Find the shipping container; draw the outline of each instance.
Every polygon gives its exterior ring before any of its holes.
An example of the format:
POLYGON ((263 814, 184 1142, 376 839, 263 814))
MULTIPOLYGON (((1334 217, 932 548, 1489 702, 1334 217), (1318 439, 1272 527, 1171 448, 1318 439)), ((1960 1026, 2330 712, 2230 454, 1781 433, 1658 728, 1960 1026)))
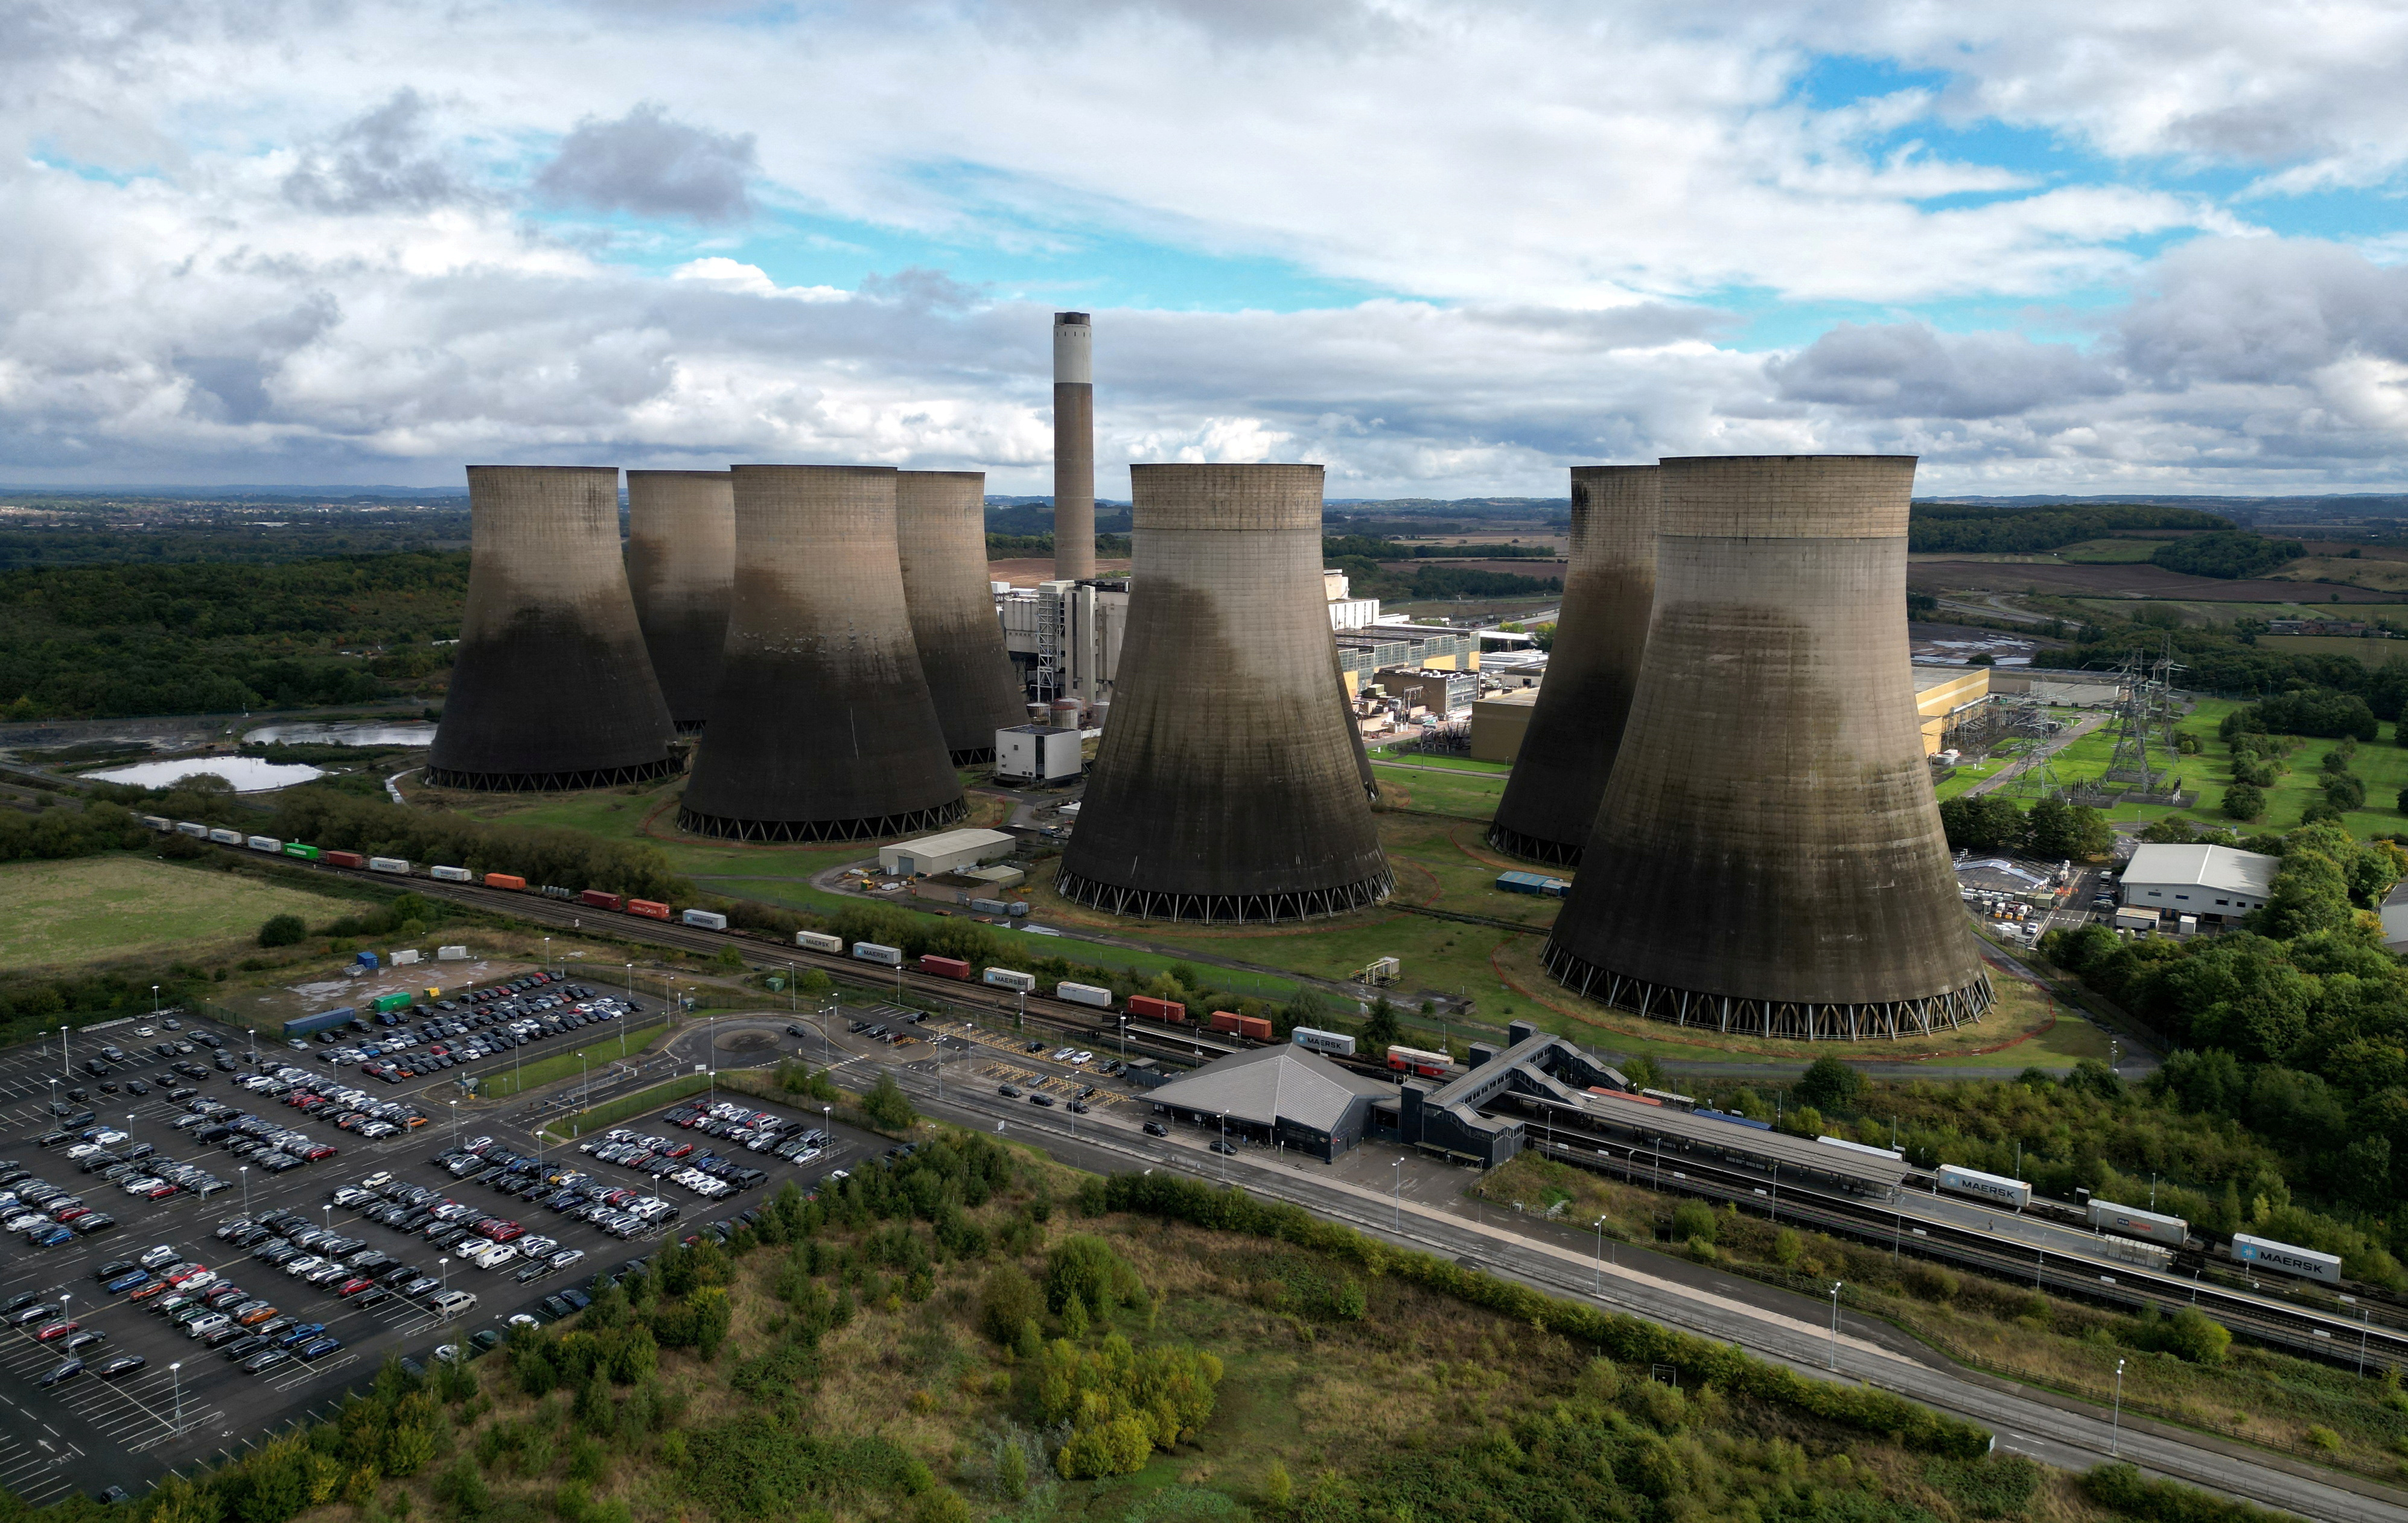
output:
POLYGON ((903 964, 903 955, 899 949, 868 941, 859 941, 853 944, 850 955, 856 959, 898 968, 903 964))
POLYGON ((575 901, 579 897, 578 892, 564 886, 546 884, 538 890, 543 897, 567 901, 575 901))
POLYGON ((378 970, 381 966, 380 955, 372 951, 363 951, 354 954, 354 966, 369 971, 378 970))
POLYGON ((250 849, 273 855, 281 855, 282 842, 277 837, 253 835, 248 838, 246 843, 250 849))
POLYGON ((206 838, 216 843, 230 845, 240 845, 244 840, 241 832, 225 828, 220 827, 206 829, 206 838))
POLYGON ((2341 1283, 2341 1258, 2321 1252, 2236 1232, 2231 1241, 2230 1257, 2243 1264, 2336 1285, 2341 1283))
POLYGON ((170 832, 174 829, 173 823, 162 816, 142 816, 139 823, 156 831, 170 832))
POLYGON ((576 896, 577 901, 589 907, 615 911, 621 910, 623 903, 622 898, 617 894, 599 890, 588 889, 580 892, 576 896))
POLYGON ((1239 1035, 1252 1041, 1267 1042, 1274 1040, 1274 1028, 1268 1018, 1241 1015, 1240 1019, 1239 1035))
POLYGON ((845 950, 841 939, 832 935, 806 930, 796 932, 795 944, 799 947, 824 953, 840 954, 845 950))
POLYGON ((919 971, 966 982, 969 980, 971 973, 970 964, 964 960, 929 954, 918 957, 916 967, 919 971))
POLYGON ((1884 1157, 1895 1161, 1901 1161, 1903 1157, 1901 1151, 1866 1144, 1828 1135, 1821 1135, 1814 1139, 1815 1142, 1822 1145, 1884 1157))
POLYGON ((1500 891, 1528 895, 1563 898, 1570 885, 1568 881, 1528 871, 1514 870, 1502 873, 1496 879, 1494 886, 1500 891))
POLYGON ((1936 1174, 1940 1189, 1973 1197, 2019 1211, 2029 1205, 2032 1191, 2026 1182, 1987 1173, 1955 1165, 1942 1165, 1936 1174))
POLYGON ((1450 1055, 1409 1048, 1399 1045, 1391 1045, 1386 1050, 1386 1060, 1390 1070, 1410 1071, 1427 1077, 1442 1077, 1454 1064, 1450 1055))
POLYGON ((404 859, 377 856, 367 858, 367 867, 369 870, 391 874, 408 875, 411 869, 409 863, 404 859))
POLYGON ((1591 1085, 1587 1092, 1591 1095, 1649 1106, 1661 1108, 1662 1102, 1643 1094, 1617 1091, 1591 1085))
POLYGON ((417 949, 401 949, 391 952, 389 960, 394 968, 418 964, 422 959, 422 954, 417 949))
POLYGON ((320 850, 312 845, 300 842, 288 842, 283 848, 284 855, 299 859, 314 861, 319 859, 321 855, 320 850))
POLYGON ((473 882, 475 875, 468 869, 460 867, 437 865, 429 868, 429 875, 435 879, 447 882, 468 883, 473 882))
POLYGON ((174 827, 176 831, 197 839, 208 840, 211 831, 206 825, 194 822, 178 822, 174 827))
POLYGON ((322 855, 322 860, 332 865, 355 869, 366 867, 366 858, 359 854, 346 851, 327 850, 322 855))
POLYGON ((684 925, 723 931, 728 927, 725 914, 696 909, 689 909, 681 913, 681 920, 684 925))
POLYGON ((628 913, 666 922, 672 918, 672 908, 665 903, 636 898, 630 898, 625 901, 624 909, 628 913))
POLYGON ((379 1013, 405 1011, 413 1003, 413 996, 407 992, 398 992, 379 997, 372 1002, 372 1009, 379 1013))
POLYGON ((1126 1009, 1131 1015, 1171 1024, 1184 1024, 1187 1019, 1187 1011, 1183 1003, 1152 997, 1133 995, 1126 1002, 1126 1009))
POLYGON ((1349 1034, 1300 1027, 1292 1029, 1291 1042, 1309 1050, 1332 1056, 1352 1056, 1355 1050, 1355 1039, 1349 1034))
POLYGON ((1025 992, 1035 990, 1037 981, 1033 975, 1023 971, 996 967, 989 967, 982 970, 982 978, 986 984, 1025 992))
POLYGON ((282 1036, 291 1039, 331 1028, 352 1020, 358 1013, 355 1008, 346 1006, 287 1021, 282 1024, 282 1036))
POLYGON ((437 960, 466 960, 469 955, 468 950, 465 944, 438 945, 437 952, 437 960))
POLYGON ((989 898, 974 898, 967 901, 967 907, 976 913, 988 914, 1005 914, 1009 912, 1009 906, 1005 901, 989 898))
POLYGON ((517 875, 496 872, 489 872, 483 875, 482 884, 489 888, 510 890, 524 890, 527 885, 525 878, 517 875))
POLYGON ((2088 1206, 2088 1223, 2094 1228, 2156 1243, 2177 1249, 2183 1247, 2187 1238, 2187 1223, 2182 1219, 2093 1198, 2088 1206))
POLYGON ((1208 1030, 1234 1033, 1240 1029, 1239 1022, 1240 1018, 1237 1013, 1226 1011, 1214 1011, 1210 1013, 1205 1027, 1208 1030))
POLYGON ((1057 999, 1105 1009, 1111 1009, 1113 997, 1109 989, 1066 981, 1057 984, 1054 992, 1057 999))
POLYGON ((1687 1112, 1695 1111, 1697 1102, 1692 1097, 1657 1088, 1649 1088, 1641 1091, 1668 1108, 1687 1112))
POLYGON ((2119 1237, 2107 1236, 2093 1239, 2090 1251, 2095 1255, 2118 1262, 2137 1265, 2161 1272, 2171 1270, 2174 1257, 2174 1250, 2157 1243, 2119 1237))

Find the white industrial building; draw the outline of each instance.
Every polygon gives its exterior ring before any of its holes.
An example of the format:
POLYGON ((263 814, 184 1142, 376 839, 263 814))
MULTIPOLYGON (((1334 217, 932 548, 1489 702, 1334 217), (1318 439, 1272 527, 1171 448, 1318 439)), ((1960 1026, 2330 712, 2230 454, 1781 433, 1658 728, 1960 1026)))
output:
POLYGON ((1084 769, 1082 730, 1032 724, 1000 729, 996 733, 995 780, 1006 783, 1047 783, 1079 777, 1084 769))
POLYGON ((1010 855, 1014 846, 1014 838, 1003 832, 984 829, 961 829, 882 847, 878 855, 881 870, 887 875, 902 877, 959 872, 1010 855))
POLYGON ((2265 904, 2282 859, 2270 855, 2214 845, 2143 843, 2137 847, 2122 876, 2120 901, 2126 910, 2148 910, 2178 924, 2183 917, 2196 917, 2196 928, 2215 929, 2265 904))

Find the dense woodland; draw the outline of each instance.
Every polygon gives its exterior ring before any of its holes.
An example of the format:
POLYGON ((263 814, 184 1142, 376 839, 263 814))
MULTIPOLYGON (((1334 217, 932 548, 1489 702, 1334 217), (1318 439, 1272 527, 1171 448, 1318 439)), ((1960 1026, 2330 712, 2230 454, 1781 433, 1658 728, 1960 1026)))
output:
POLYGON ((2152 565, 2187 575, 2230 580, 2258 577, 2304 554, 2304 548, 2299 541, 2272 539, 2247 531, 2208 533, 2169 540, 2158 546, 2149 557, 2152 565))
POLYGON ((2130 530, 2230 531, 2236 526, 2229 519, 2189 509, 2142 505, 2062 506, 2007 508, 1959 504, 1916 503, 1910 510, 1909 550, 1921 553, 2037 553, 2130 530))

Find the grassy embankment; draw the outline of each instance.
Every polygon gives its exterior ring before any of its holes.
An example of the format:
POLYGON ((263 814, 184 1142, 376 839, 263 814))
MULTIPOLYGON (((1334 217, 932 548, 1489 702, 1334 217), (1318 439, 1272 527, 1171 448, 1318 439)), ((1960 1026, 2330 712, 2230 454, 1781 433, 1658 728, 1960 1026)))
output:
POLYGON ((309 922, 325 922, 359 908, 355 901, 266 881, 251 874, 215 870, 212 864, 184 865, 135 855, 110 855, 57 861, 29 861, 0 865, 0 899, 9 910, 0 920, 0 968, 16 973, 74 969, 130 959, 170 957, 188 962, 236 954, 252 941, 262 923, 277 914, 294 913, 309 922))

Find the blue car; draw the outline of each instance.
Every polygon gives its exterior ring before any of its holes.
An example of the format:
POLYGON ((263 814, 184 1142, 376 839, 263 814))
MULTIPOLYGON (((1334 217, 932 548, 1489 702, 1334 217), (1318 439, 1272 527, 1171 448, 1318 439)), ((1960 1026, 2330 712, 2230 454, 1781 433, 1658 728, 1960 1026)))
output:
POLYGON ((290 1350, 310 1342, 325 1332, 325 1325, 321 1323, 311 1323, 299 1326, 278 1340, 277 1347, 290 1350))
POLYGON ((27 1236, 31 1244, 36 1247, 52 1247, 73 1241, 75 1234, 71 1228, 54 1225, 49 1228, 29 1229, 27 1236))
POLYGON ((119 1276, 105 1284, 104 1290, 112 1294, 120 1294, 129 1291, 145 1283, 152 1277, 148 1271, 137 1270, 119 1276))
POLYGON ((295 1350, 298 1358, 306 1361, 311 1361, 337 1351, 343 1346, 339 1339, 329 1336, 314 1338, 295 1350))

